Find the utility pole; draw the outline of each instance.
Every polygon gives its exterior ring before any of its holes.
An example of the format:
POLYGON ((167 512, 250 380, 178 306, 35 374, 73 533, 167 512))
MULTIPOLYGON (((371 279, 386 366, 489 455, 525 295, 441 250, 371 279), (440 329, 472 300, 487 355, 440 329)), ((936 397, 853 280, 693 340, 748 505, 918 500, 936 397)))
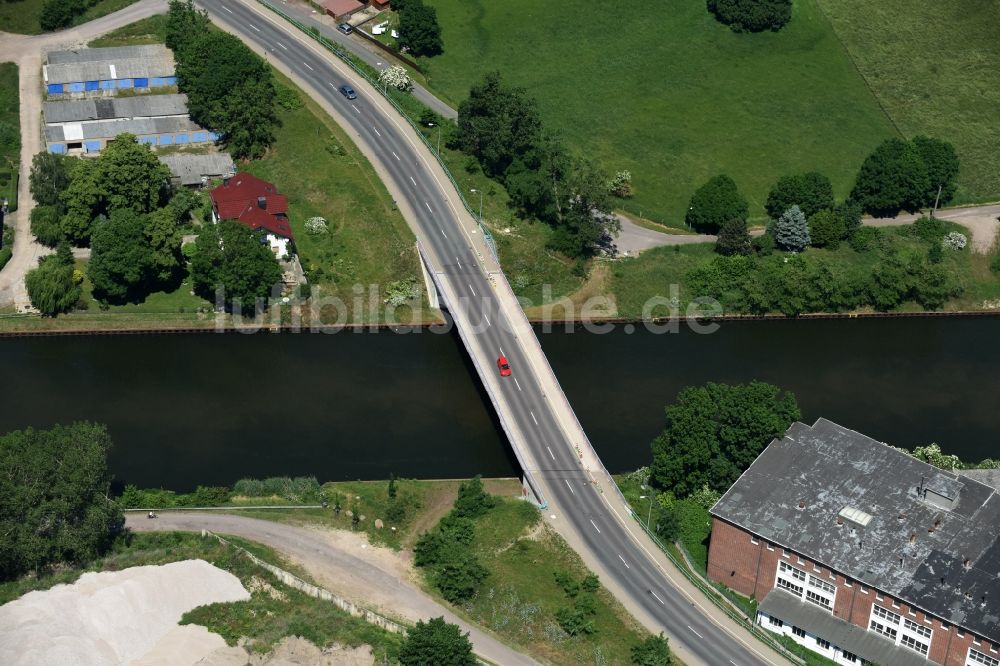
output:
POLYGON ((931 218, 934 218, 938 207, 941 191, 942 193, 942 186, 940 183, 939 185, 935 201, 934 207, 931 213, 931 218))
POLYGON ((469 191, 475 193, 480 193, 479 222, 481 227, 483 223, 483 191, 474 188, 469 191))
POLYGON ((653 498, 652 496, 642 495, 641 494, 640 499, 647 499, 649 503, 649 508, 648 508, 646 525, 647 531, 650 531, 651 513, 653 498))

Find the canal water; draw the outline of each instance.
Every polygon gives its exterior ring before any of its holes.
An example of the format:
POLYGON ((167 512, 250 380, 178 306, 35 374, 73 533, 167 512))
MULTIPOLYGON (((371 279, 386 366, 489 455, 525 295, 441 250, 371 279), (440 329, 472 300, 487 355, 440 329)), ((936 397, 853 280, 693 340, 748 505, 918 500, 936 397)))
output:
MULTIPOLYGON (((108 424, 115 443, 109 464, 119 482, 187 491, 195 485, 228 484, 244 476, 313 475, 322 480, 386 478, 390 475, 426 478, 514 475, 517 465, 456 336, 424 333, 401 335, 384 330, 377 333, 254 335, 227 334, 18 338, 0 339, 0 357, 5 378, 0 406, 0 431, 87 419, 108 424)), ((957 319, 929 318, 724 322, 716 333, 652 334, 640 326, 630 335, 622 325, 607 334, 553 332, 540 334, 543 347, 594 445, 612 472, 629 470, 649 462, 649 443, 663 427, 663 408, 685 386, 707 382, 769 381, 796 393, 806 422, 822 416, 890 443, 909 447, 934 442, 967 460, 1000 457, 1000 318, 957 319)))

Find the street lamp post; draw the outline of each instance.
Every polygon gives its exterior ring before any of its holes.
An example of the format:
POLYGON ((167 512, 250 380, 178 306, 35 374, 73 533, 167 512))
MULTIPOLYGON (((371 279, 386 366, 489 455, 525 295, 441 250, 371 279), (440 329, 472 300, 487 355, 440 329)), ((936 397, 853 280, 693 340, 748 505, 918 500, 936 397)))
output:
POLYGON ((647 499, 649 502, 649 509, 648 507, 646 526, 648 532, 650 529, 651 515, 651 511, 653 499, 651 495, 649 496, 645 495, 641 495, 639 499, 647 499))
POLYGON ((479 222, 481 226, 483 223, 483 191, 473 188, 469 191, 472 193, 480 193, 479 222))
POLYGON ((432 122, 427 124, 430 127, 437 127, 438 132, 437 133, 437 152, 439 159, 440 157, 441 130, 441 126, 438 124, 432 122))

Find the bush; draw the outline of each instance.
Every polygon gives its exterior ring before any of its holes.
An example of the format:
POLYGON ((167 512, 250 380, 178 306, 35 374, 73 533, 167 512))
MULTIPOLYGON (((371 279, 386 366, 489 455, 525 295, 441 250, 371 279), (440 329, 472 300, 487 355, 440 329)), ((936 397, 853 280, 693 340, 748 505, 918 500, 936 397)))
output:
POLYGON ((245 497, 271 497, 276 496, 293 502, 319 502, 322 496, 321 486, 315 477, 270 477, 262 480, 247 478, 237 481, 233 487, 233 495, 245 497))
POLYGON ((864 252, 873 248, 879 241, 882 237, 882 233, 880 229, 866 226, 860 228, 852 234, 849 240, 850 246, 857 252, 864 252))
POLYGON ((766 30, 777 31, 791 19, 791 0, 707 0, 707 8, 722 23, 727 25, 735 32, 760 32, 766 30))
POLYGON ((961 233, 952 231, 946 234, 942 241, 942 245, 948 249, 957 250, 961 250, 965 248, 967 244, 967 237, 961 233))
POLYGON ((746 221, 738 218, 724 222, 719 231, 715 248, 716 252, 725 256, 744 255, 751 253, 751 240, 747 228, 746 221))
POLYGON ((990 268, 993 273, 1000 276, 1000 250, 993 255, 990 264, 990 268))
POLYGON ((40 243, 49 247, 55 247, 63 237, 60 225, 60 214, 58 208, 52 205, 39 205, 32 210, 30 216, 30 227, 32 233, 40 243))
POLYGON ((748 205, 744 197, 740 194, 734 181, 726 175, 719 175, 712 178, 697 190, 691 198, 685 220, 692 228, 704 233, 717 233, 725 222, 736 219, 747 220, 748 205))
POLYGON ((668 666, 672 663, 670 651, 667 640, 662 633, 657 636, 650 636, 640 643, 632 647, 631 652, 632 662, 633 666, 668 666))
POLYGON ((845 234, 843 218, 830 209, 820 211, 808 219, 811 244, 816 247, 825 247, 836 250, 845 234))
POLYGON ((627 170, 623 170, 616 173, 610 184, 609 189, 611 194, 620 198, 628 198, 632 197, 634 193, 632 183, 632 177, 631 172, 627 170))
POLYGON ((481 516, 496 506, 498 500, 485 492, 481 477, 478 475, 472 479, 460 484, 456 501, 452 512, 456 517, 475 518, 481 516))
POLYGON ((767 256, 772 254, 775 248, 775 244, 774 237, 770 234, 765 233, 752 239, 751 246, 754 253, 758 256, 767 256))
POLYGON ((404 666, 475 666, 479 663, 472 651, 472 645, 468 638, 468 634, 463 634, 458 626, 446 623, 442 616, 425 622, 419 620, 415 627, 409 630, 399 652, 399 662, 404 666))
POLYGON ((925 242, 935 244, 940 243, 946 232, 946 228, 944 223, 940 219, 923 216, 907 228, 907 232, 911 235, 925 242))

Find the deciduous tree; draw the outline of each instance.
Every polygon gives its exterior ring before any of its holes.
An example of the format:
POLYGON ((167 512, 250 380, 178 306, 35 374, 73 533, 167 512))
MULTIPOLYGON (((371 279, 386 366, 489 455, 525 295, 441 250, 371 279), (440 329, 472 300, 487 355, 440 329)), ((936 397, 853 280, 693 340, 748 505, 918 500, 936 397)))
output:
POLYGON ((486 74, 480 83, 471 88, 469 97, 459 105, 457 140, 462 150, 476 157, 489 176, 502 176, 515 159, 526 154, 539 143, 541 135, 541 122, 535 99, 529 96, 524 88, 503 85, 499 72, 494 71, 486 74))
POLYGON ((170 191, 170 170, 155 155, 149 145, 137 142, 135 135, 126 133, 119 135, 107 144, 97 160, 98 166, 97 177, 99 192, 108 213, 125 208, 140 213, 148 213, 166 204, 170 191))
POLYGON ((53 205, 39 205, 32 209, 30 216, 30 226, 32 234, 36 237, 39 242, 46 246, 53 247, 64 237, 60 225, 60 216, 58 207, 53 205))
POLYGON ((457 625, 446 623, 442 616, 425 622, 420 621, 409 631, 400 649, 399 660, 403 666, 476 666, 477 661, 472 652, 472 646, 467 634, 463 634, 457 625))
POLYGON ((633 666, 670 666, 671 662, 671 655, 668 643, 668 639, 662 633, 656 636, 650 636, 641 642, 631 648, 631 658, 633 666))
POLYGON ((441 37, 441 29, 437 19, 436 9, 423 3, 422 0, 407 0, 402 10, 397 9, 399 16, 399 25, 400 43, 417 56, 433 56, 443 54, 443 45, 441 37))
POLYGON ((72 309, 81 298, 81 290, 74 280, 74 260, 68 243, 61 241, 57 254, 44 257, 39 261, 39 266, 28 272, 25 278, 25 286, 33 306, 46 316, 54 316, 72 309))
POLYGON ((960 167, 958 158, 953 145, 945 141, 918 135, 912 141, 913 145, 922 158, 927 170, 929 186, 924 198, 924 206, 933 206, 938 197, 938 189, 940 186, 940 197, 939 204, 945 204, 953 199, 957 186, 957 179, 960 167))
POLYGON ((809 219, 808 224, 810 240, 813 246, 834 249, 838 247, 845 234, 844 222, 843 218, 830 209, 826 209, 812 215, 809 219))
POLYGON ((821 210, 834 208, 834 202, 832 184, 827 177, 817 172, 810 172, 802 174, 781 177, 770 190, 765 204, 765 208, 771 218, 775 219, 792 206, 797 205, 809 219, 821 210))
POLYGON ((218 129, 222 136, 222 141, 230 152, 237 157, 254 159, 262 157, 268 147, 275 139, 274 129, 280 124, 272 101, 274 96, 274 87, 271 81, 246 80, 239 83, 220 101, 215 104, 212 116, 212 126, 218 129))
POLYGON ((35 203, 40 206, 56 206, 60 215, 64 209, 64 203, 60 195, 69 186, 74 158, 45 151, 35 155, 33 159, 29 179, 30 190, 35 203))
POLYGON ((777 31, 791 19, 792 0, 707 0, 707 6, 709 11, 714 14, 719 21, 727 25, 735 32, 758 32, 766 30, 777 31))
POLYGON ((231 306, 238 302, 244 310, 270 295, 271 288, 281 280, 281 270, 274 255, 266 245, 261 243, 259 234, 236 221, 222 220, 216 224, 203 227, 197 239, 195 252, 191 264, 195 292, 214 302, 217 288, 223 288, 224 304, 231 306))
POLYGON ((152 289, 155 284, 155 257, 147 236, 144 216, 128 209, 120 209, 112 212, 109 218, 96 225, 93 233, 91 246, 92 252, 87 268, 87 274, 93 285, 94 297, 101 301, 108 303, 140 302, 152 289))
POLYGON ((891 138, 881 143, 862 165, 850 198, 858 203, 862 210, 876 216, 894 216, 902 210, 909 212, 917 212, 923 204, 931 187, 927 167, 920 153, 913 144, 898 138, 891 138))
POLYGON ((712 178, 699 188, 692 197, 685 218, 688 225, 703 233, 716 233, 725 222, 736 219, 746 220, 749 210, 745 198, 740 194, 734 181, 726 175, 719 175, 712 178))

